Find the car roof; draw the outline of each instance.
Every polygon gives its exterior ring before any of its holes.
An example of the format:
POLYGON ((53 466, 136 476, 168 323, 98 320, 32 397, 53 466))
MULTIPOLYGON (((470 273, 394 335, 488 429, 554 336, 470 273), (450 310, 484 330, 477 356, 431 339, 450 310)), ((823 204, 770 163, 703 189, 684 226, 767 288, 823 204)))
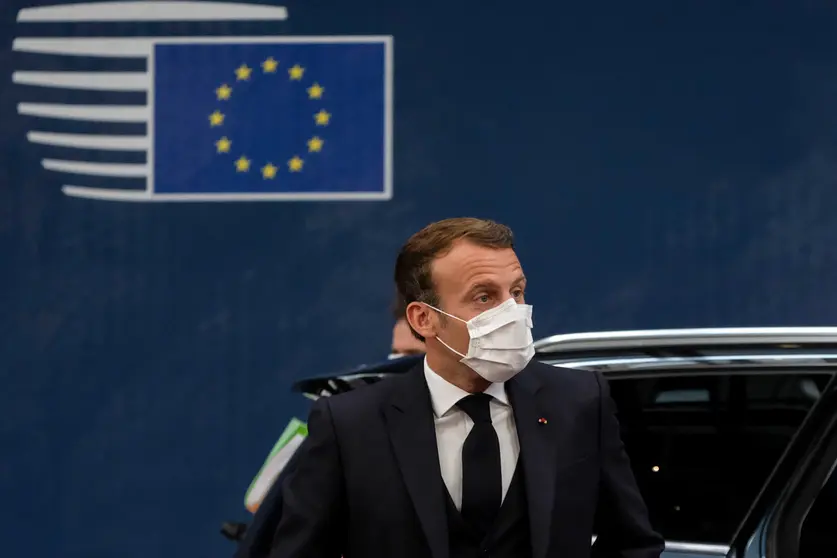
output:
MULTIPOLYGON (((594 332, 554 335, 535 342, 536 359, 555 366, 596 370, 608 375, 678 373, 724 368, 741 370, 770 368, 817 369, 837 367, 837 327, 774 327, 770 328, 707 328, 594 332)), ((292 388, 312 399, 345 391, 394 375, 404 373, 420 363, 423 358, 420 354, 356 367, 344 372, 299 380, 292 388)))
POLYGON ((543 353, 613 349, 624 350, 628 349, 661 347, 720 346, 738 345, 761 346, 790 345, 831 345, 837 347, 837 327, 762 327, 758 328, 704 328, 612 331, 577 333, 554 335, 535 342, 536 351, 543 353))
POLYGON ((781 368, 799 370, 810 368, 833 367, 837 364, 837 327, 773 327, 769 328, 716 328, 616 331, 558 335, 539 340, 535 345, 538 359, 550 364, 564 367, 597 370, 610 375, 630 373, 677 373, 716 370, 720 367, 742 370, 748 369, 781 368))

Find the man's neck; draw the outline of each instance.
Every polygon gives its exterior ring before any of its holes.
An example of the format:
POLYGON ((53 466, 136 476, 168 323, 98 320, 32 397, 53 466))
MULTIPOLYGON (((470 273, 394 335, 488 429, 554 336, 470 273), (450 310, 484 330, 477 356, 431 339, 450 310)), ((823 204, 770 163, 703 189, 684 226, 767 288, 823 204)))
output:
POLYGON ((428 352, 426 356, 428 366, 435 373, 450 383, 469 393, 481 393, 492 384, 484 379, 470 368, 463 364, 457 361, 453 361, 428 352))

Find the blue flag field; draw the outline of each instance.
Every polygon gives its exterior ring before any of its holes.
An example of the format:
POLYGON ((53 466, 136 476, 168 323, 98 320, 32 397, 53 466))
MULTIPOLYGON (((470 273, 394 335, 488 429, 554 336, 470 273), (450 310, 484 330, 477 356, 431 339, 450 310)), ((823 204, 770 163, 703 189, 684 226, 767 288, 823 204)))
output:
POLYGON ((155 196, 227 198, 262 198, 266 195, 289 199, 389 199, 391 195, 391 89, 386 39, 342 38, 317 39, 284 37, 242 42, 177 42, 156 44, 153 53, 153 102, 150 188, 155 196))

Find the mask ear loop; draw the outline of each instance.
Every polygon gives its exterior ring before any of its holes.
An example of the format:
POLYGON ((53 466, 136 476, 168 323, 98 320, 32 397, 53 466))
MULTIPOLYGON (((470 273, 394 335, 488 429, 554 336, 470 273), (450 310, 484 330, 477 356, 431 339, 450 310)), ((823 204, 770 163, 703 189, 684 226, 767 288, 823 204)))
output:
POLYGON ((457 351, 451 347, 437 336, 436 339, 453 353, 459 356, 463 359, 467 356, 457 351))
MULTIPOLYGON (((429 304, 423 303, 428 307, 434 310, 439 313, 467 324, 468 322, 457 317, 447 313, 429 304)), ((459 356, 463 359, 467 356, 463 354, 451 347, 446 343, 437 335, 436 339, 453 353, 459 356)))
POLYGON ((441 310, 429 304, 425 303, 424 303, 426 306, 441 314, 467 324, 468 322, 441 310))

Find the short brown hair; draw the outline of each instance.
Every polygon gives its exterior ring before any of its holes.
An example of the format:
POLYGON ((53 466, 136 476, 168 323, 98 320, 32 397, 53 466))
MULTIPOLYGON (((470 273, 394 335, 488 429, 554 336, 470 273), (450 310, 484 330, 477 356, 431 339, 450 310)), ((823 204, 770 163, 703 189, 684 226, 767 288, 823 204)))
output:
POLYGON ((403 299, 396 289, 395 296, 391 306, 392 316, 395 321, 401 320, 406 318, 406 305, 403 299))
MULTIPOLYGON (((397 257, 394 276, 399 303, 404 309, 412 302, 422 302, 438 307, 439 303, 431 275, 431 265, 434 260, 448 253, 456 241, 466 240, 480 246, 501 249, 514 247, 513 233, 509 227, 490 220, 474 218, 452 218, 432 223, 410 237, 401 249, 397 257)), ((417 338, 425 340, 414 331, 417 338)))

